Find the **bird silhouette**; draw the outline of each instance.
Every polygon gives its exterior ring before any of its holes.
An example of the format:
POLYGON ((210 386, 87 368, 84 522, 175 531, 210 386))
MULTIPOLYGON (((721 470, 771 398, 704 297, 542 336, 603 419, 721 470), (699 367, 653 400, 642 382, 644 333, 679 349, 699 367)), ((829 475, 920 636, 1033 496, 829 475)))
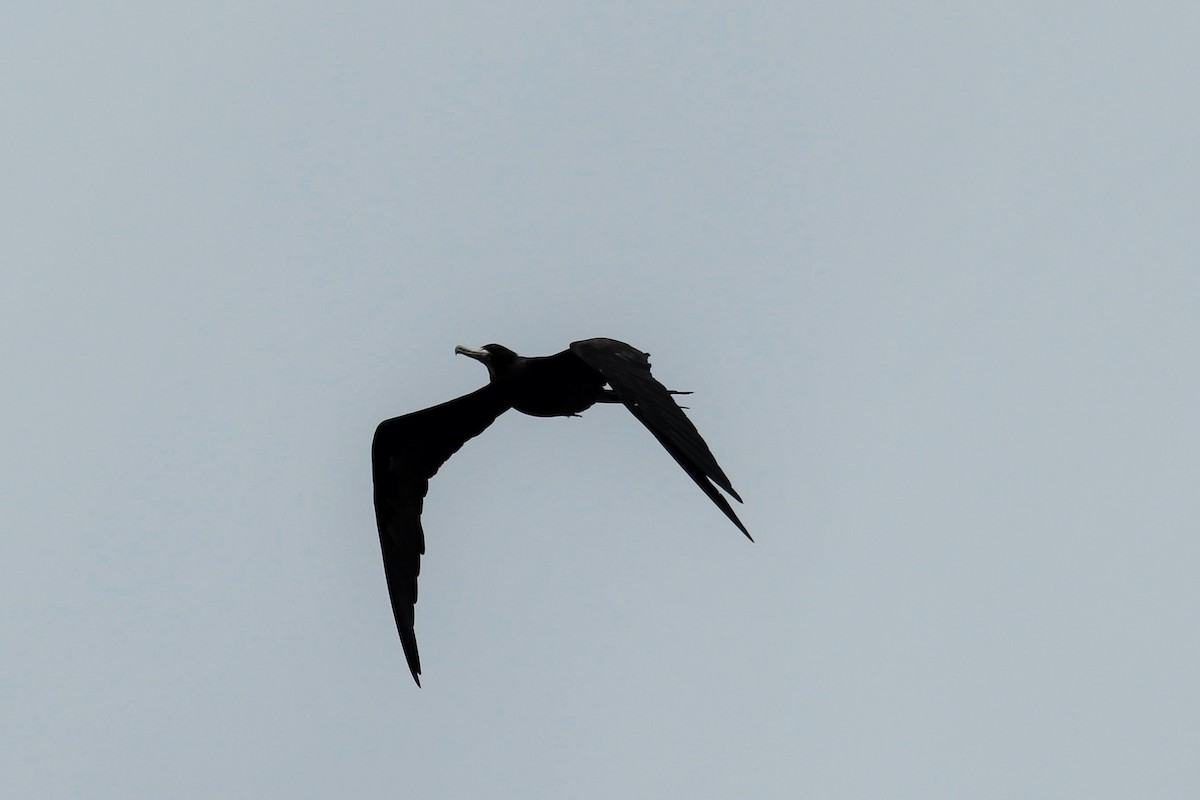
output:
POLYGON ((414 627, 420 559, 426 550, 421 515, 430 477, 468 440, 482 433, 496 418, 510 408, 535 417, 576 416, 596 403, 623 403, 706 494, 747 538, 752 538, 717 487, 739 502, 740 498, 694 425, 671 396, 686 393, 667 389, 651 375, 649 355, 623 342, 604 337, 573 342, 566 351, 546 357, 522 357, 502 345, 488 344, 479 349, 458 346, 455 352, 480 361, 488 368, 490 381, 485 387, 439 405, 381 422, 374 435, 372 454, 375 509, 389 595, 405 656, 414 680, 420 685, 421 668, 414 627))

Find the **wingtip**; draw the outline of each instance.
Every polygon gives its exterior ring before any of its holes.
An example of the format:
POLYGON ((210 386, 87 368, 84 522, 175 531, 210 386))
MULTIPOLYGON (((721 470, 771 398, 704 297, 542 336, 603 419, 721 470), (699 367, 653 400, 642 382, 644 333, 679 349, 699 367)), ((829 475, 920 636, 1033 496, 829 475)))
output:
POLYGON ((746 528, 736 516, 731 515, 730 518, 736 526, 746 537, 752 543, 755 541, 746 528))
POLYGON ((401 628, 401 641, 407 665, 414 680, 419 688, 421 685, 420 677, 421 671, 421 665, 414 632, 410 626, 406 628, 401 628))
MULTIPOLYGON (((755 541, 748 531, 748 530, 726 502, 725 504, 717 503, 735 525, 751 542, 755 541)), ((731 486, 723 486, 728 495, 740 503, 743 503, 742 499, 731 486)))
POLYGON ((718 503, 718 505, 728 518, 743 534, 752 543, 755 541, 745 526, 729 506, 727 502, 723 503, 718 503))

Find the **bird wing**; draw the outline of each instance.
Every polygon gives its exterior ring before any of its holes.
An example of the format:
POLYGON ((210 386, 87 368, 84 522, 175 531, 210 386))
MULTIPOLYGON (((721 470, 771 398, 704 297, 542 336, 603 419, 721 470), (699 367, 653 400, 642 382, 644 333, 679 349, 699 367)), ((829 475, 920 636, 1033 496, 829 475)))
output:
POLYGON ((618 397, 634 415, 651 433, 704 492, 747 537, 752 538, 723 495, 716 490, 718 486, 739 502, 740 498, 719 466, 704 440, 665 387, 652 376, 648 354, 620 341, 604 338, 596 338, 571 343, 570 350, 586 364, 601 373, 618 397))
POLYGON ((479 434, 510 406, 490 384, 472 393, 427 409, 384 421, 377 427, 372 446, 372 460, 375 510, 389 595, 404 652, 414 679, 420 685, 420 663, 414 628, 414 613, 421 556, 425 550, 421 514, 429 480, 446 460, 468 440, 479 434))

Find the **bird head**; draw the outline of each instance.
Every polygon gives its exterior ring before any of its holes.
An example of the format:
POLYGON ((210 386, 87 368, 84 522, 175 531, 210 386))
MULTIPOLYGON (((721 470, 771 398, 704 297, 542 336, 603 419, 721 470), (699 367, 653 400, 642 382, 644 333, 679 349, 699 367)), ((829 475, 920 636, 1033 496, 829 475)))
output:
POLYGON ((456 354, 462 354, 479 361, 488 368, 490 379, 494 381, 499 377, 503 377, 510 373, 520 357, 515 352, 499 344, 492 343, 484 345, 477 350, 460 345, 455 348, 456 354))

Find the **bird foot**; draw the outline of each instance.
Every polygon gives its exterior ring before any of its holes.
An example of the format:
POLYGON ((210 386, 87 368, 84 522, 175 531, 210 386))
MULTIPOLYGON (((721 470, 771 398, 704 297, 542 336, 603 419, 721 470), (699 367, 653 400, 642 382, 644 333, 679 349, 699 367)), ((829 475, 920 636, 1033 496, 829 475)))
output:
MULTIPOLYGON (((670 395, 689 395, 693 393, 692 391, 671 390, 669 389, 667 390, 670 395)), ((689 407, 680 405, 677 403, 681 409, 686 410, 690 410, 689 407)))

